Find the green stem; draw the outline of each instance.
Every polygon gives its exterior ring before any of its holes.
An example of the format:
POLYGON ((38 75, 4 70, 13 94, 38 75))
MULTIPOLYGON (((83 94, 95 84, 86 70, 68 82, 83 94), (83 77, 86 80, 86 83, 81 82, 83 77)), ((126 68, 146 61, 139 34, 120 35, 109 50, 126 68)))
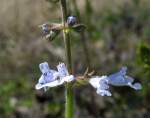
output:
POLYGON ((73 96, 74 96, 72 87, 69 83, 66 87, 66 99, 65 112, 65 118, 73 118, 73 107, 74 103, 73 100, 73 96))
MULTIPOLYGON (((66 98, 65 113, 65 118, 73 118, 73 91, 71 83, 67 83, 69 84, 66 84, 66 98)), ((66 54, 67 62, 67 66, 70 74, 71 72, 72 74, 72 63, 71 59, 72 61, 71 56, 71 44, 69 34, 67 32, 63 31, 63 37, 65 46, 66 54)), ((67 19, 67 11, 66 0, 60 0, 60 4, 62 13, 62 22, 65 28, 65 24, 67 19)))

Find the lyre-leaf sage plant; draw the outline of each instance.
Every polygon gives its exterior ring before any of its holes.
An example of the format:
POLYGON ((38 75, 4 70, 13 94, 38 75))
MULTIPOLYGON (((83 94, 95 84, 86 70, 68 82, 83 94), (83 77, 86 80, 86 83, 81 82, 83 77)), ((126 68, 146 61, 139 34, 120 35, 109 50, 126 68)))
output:
POLYGON ((68 16, 66 2, 66 0, 59 0, 60 4, 62 16, 62 23, 45 23, 39 26, 47 39, 52 40, 56 39, 54 38, 62 32, 63 32, 63 36, 65 49, 66 55, 66 64, 60 62, 57 66, 57 70, 51 69, 46 61, 38 65, 40 69, 42 74, 38 82, 35 87, 38 91, 38 89, 42 89, 46 90, 51 87, 56 87, 61 85, 65 85, 66 92, 65 95, 66 99, 65 112, 65 118, 73 118, 73 116, 74 94, 73 89, 79 85, 89 84, 95 88, 98 95, 105 96, 110 96, 112 95, 109 89, 110 85, 115 86, 128 86, 136 90, 140 90, 142 88, 140 83, 134 83, 133 85, 134 79, 131 77, 126 75, 127 67, 123 67, 117 72, 113 74, 107 76, 107 75, 100 76, 98 75, 94 75, 94 72, 88 72, 88 68, 85 72, 83 76, 77 76, 73 74, 72 62, 71 55, 71 46, 70 35, 70 31, 81 32, 86 29, 85 25, 77 23, 77 18, 74 16, 68 16))

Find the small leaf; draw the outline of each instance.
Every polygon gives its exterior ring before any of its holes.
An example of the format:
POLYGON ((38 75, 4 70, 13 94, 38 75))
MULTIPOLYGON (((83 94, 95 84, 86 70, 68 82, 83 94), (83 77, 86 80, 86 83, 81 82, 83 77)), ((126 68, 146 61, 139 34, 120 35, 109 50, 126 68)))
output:
POLYGON ((83 24, 77 24, 73 26, 72 25, 72 29, 77 32, 80 32, 85 30, 86 28, 87 27, 83 24))
POLYGON ((59 35, 60 31, 61 30, 57 30, 53 31, 51 29, 50 33, 45 36, 47 40, 48 38, 51 42, 53 40, 59 35))

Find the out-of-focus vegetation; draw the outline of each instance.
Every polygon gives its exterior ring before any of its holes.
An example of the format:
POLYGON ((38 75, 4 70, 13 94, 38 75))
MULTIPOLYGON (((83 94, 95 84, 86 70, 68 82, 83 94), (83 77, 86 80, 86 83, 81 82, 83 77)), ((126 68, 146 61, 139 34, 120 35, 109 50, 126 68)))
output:
MULTIPOLYGON (((90 86, 83 87, 75 89, 75 118, 134 118, 132 117, 141 118, 150 118, 150 46, 150 0, 93 0, 68 0, 68 6, 70 14, 79 17, 79 20, 87 26, 87 31, 83 34, 72 33, 71 41, 72 45, 74 72, 77 74, 83 74, 88 65, 100 75, 109 74, 118 70, 121 66, 126 65, 129 69, 128 74, 133 76, 136 80, 141 82, 143 86, 142 90, 137 92, 127 87, 119 88, 112 87, 113 97, 102 97, 97 95, 90 86), (88 61, 87 58, 87 53, 88 55, 88 61)), ((62 118, 64 114, 64 87, 54 88, 45 93, 41 91, 36 91, 34 87, 40 75, 40 71, 38 67, 38 64, 44 61, 48 61, 52 68, 61 61, 65 61, 63 41, 61 36, 57 37, 54 42, 50 42, 42 38, 41 30, 37 26, 45 22, 61 22, 61 17, 58 3, 53 3, 48 0, 1 0, 0 3, 0 118, 62 118)))

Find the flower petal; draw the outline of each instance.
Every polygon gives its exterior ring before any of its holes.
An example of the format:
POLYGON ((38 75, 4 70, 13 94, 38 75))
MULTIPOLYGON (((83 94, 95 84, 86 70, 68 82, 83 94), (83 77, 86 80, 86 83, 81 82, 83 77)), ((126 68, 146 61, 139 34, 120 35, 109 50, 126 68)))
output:
POLYGON ((125 76, 125 80, 128 82, 132 83, 134 80, 133 78, 129 76, 125 76))
POLYGON ((49 72, 50 70, 49 66, 47 62, 42 62, 44 63, 39 64, 39 67, 41 71, 43 74, 49 72))
POLYGON ((99 88, 100 86, 100 81, 102 81, 108 77, 106 76, 94 76, 96 77, 92 77, 89 81, 90 84, 95 88, 99 88))
POLYGON ((96 93, 97 91, 97 95, 98 94, 102 96, 111 96, 112 94, 107 90, 97 89, 96 93))
POLYGON ((96 93, 97 91, 97 95, 98 94, 102 96, 111 96, 111 94, 108 90, 109 88, 107 76, 95 76, 97 77, 92 77, 89 81, 89 82, 93 87, 97 89, 96 93))
POLYGON ((108 89, 109 89, 109 84, 108 86, 107 80, 101 80, 99 83, 100 87, 99 85, 99 88, 104 90, 105 88, 105 90, 108 89))
POLYGON ((53 81, 57 78, 58 78, 59 74, 57 71, 53 70, 50 69, 48 63, 46 62, 42 62, 44 63, 39 64, 39 67, 42 73, 42 75, 39 80, 39 83, 42 84, 47 83, 53 81))
POLYGON ((39 84, 41 83, 36 84, 35 88, 38 89, 44 88, 47 87, 55 87, 63 84, 64 82, 64 80, 62 78, 61 80, 57 80, 44 84, 39 84))
POLYGON ((39 80, 39 83, 43 83, 42 84, 51 82, 57 79, 59 75, 59 73, 58 72, 54 72, 54 73, 50 71, 48 72, 44 74, 43 73, 39 80))
POLYGON ((127 81, 126 81, 124 76, 109 76, 108 79, 109 79, 108 83, 115 86, 123 86, 127 84, 127 81))
POLYGON ((57 69, 60 75, 60 77, 64 77, 69 75, 68 71, 64 63, 59 63, 61 64, 57 65, 57 69))
POLYGON ((121 68, 119 72, 121 75, 125 75, 127 70, 127 67, 125 66, 121 68))
POLYGON ((44 84, 45 82, 44 76, 42 74, 40 78, 39 77, 38 83, 44 84))
POLYGON ((126 73, 127 69, 127 67, 122 67, 119 72, 117 72, 108 76, 109 83, 113 85, 121 85, 125 83, 126 82, 124 77, 126 73))
POLYGON ((65 82, 70 82, 76 79, 75 78, 73 75, 72 75, 67 76, 62 78, 65 82))
POLYGON ((129 78, 127 80, 125 75, 127 70, 127 67, 123 67, 120 69, 121 70, 117 72, 108 76, 108 83, 115 86, 122 86, 127 84, 129 82, 127 81, 132 81, 132 78, 127 77, 129 78))
POLYGON ((142 88, 141 84, 139 83, 135 83, 133 84, 129 84, 130 87, 136 90, 141 90, 142 88))

